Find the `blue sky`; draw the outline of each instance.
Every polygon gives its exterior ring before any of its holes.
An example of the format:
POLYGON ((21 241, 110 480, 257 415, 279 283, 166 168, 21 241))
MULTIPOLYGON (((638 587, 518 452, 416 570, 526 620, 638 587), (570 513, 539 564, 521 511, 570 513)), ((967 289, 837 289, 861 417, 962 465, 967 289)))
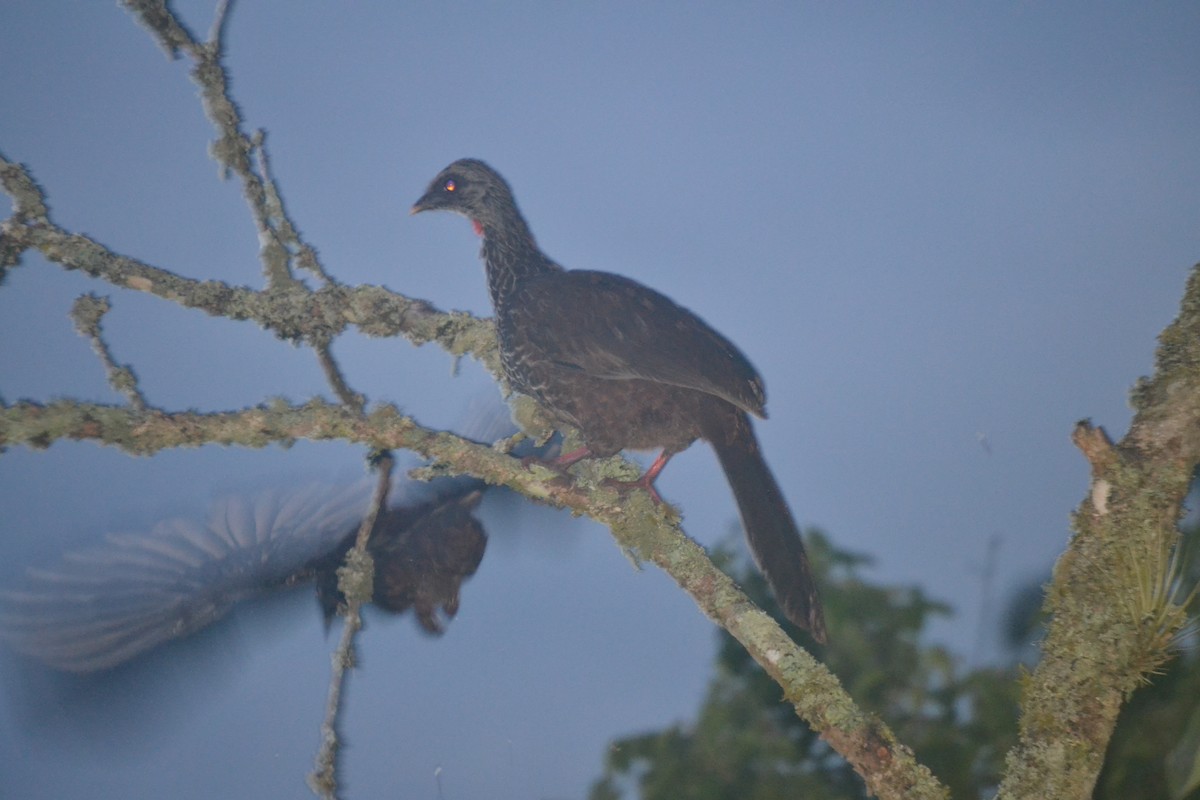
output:
MULTIPOLYGON (((959 611, 934 634, 966 656, 978 638, 981 569, 990 536, 999 536, 998 594, 1047 570, 1068 536, 1068 515, 1086 491, 1087 464, 1068 442, 1072 423, 1087 416, 1119 436, 1128 422, 1127 389, 1151 367, 1155 335, 1173 318, 1189 267, 1200 259, 1200 8, 1193 4, 651 4, 613 3, 339 4, 262 2, 236 6, 226 37, 234 93, 250 126, 266 128, 273 167, 295 221, 342 282, 381 284, 449 308, 489 313, 477 242, 461 218, 406 213, 429 179, 455 157, 482 157, 507 176, 544 250, 567 266, 622 272, 673 296, 738 343, 765 376, 771 419, 757 428, 768 458, 802 525, 821 525, 839 545, 874 556, 879 581, 918 584, 959 611)), ((447 637, 424 640, 407 621, 369 626, 346 717, 349 796, 433 796, 458 797, 582 797, 611 738, 688 718, 700 700, 713 650, 713 628, 660 572, 635 572, 599 526, 492 500, 485 508, 493 544, 447 637)), ((213 137, 183 63, 174 63, 115 5, 18 2, 0 8, 0 68, 8 77, 0 120, 0 151, 28 165, 48 193, 56 221, 122 252, 185 275, 260 286, 256 236, 235 181, 221 182, 205 148, 213 137)), ((225 629, 218 654, 187 648, 97 701, 96 723, 45 708, 8 662, 0 714, 0 794, 28 797, 299 794, 315 748, 329 662, 314 603, 310 616, 271 606, 243 614, 225 629)), ((281 394, 296 400, 328 392, 313 358, 245 324, 216 320, 88 280, 29 255, 0 288, 0 393, 7 399, 70 396, 117 403, 95 358, 65 316, 76 294, 95 290, 115 302, 104 322, 118 359, 135 365, 150 402, 167 408, 236 409, 281 394)), ((312 478, 352 479, 361 475, 361 452, 331 444, 255 452, 210 448, 137 460, 87 444, 59 444, 44 453, 13 449, 0 458, 0 581, 110 530, 145 527, 167 514, 200 514, 214 495, 312 478)), ((349 334, 335 346, 352 384, 375 400, 396 402, 430 424, 451 426, 488 378, 437 350, 349 334)), ((711 545, 731 527, 737 512, 710 450, 698 445, 672 462, 659 484, 695 538, 711 545)), ((176 5, 195 31, 208 31, 210 3, 176 5)))

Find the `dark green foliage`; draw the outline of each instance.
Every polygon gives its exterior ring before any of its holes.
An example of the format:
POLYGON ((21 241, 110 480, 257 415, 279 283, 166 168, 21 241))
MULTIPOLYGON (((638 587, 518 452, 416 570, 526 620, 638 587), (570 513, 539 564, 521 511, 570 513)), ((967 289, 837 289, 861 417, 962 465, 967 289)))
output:
MULTIPOLYGON (((807 537, 834 645, 817 651, 863 708, 880 715, 958 797, 989 796, 997 783, 1005 754, 1015 739, 1017 698, 1015 674, 1012 670, 965 670, 945 648, 920 644, 920 635, 933 615, 950 613, 946 605, 930 600, 918 588, 882 587, 866 583, 860 575, 870 563, 866 557, 833 549, 823 534, 813 531, 807 537)), ((844 798, 865 796, 861 779, 810 731, 781 700, 780 691, 736 642, 723 633, 714 677, 696 722, 617 741, 609 752, 603 778, 593 787, 592 800, 634 795, 649 800, 674 798, 770 800, 777 798, 844 798)), ((725 551, 719 555, 753 599, 765 608, 773 607, 760 575, 725 551)))

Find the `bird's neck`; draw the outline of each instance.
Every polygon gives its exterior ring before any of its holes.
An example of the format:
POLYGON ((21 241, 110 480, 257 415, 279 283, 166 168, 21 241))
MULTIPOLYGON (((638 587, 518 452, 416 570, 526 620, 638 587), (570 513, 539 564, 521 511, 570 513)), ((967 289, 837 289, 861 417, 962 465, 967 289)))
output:
POLYGON ((560 267, 540 251, 532 234, 524 220, 517 215, 501 224, 481 223, 483 238, 481 257, 485 263, 490 295, 497 312, 501 314, 508 300, 525 280, 548 272, 561 271, 560 267))

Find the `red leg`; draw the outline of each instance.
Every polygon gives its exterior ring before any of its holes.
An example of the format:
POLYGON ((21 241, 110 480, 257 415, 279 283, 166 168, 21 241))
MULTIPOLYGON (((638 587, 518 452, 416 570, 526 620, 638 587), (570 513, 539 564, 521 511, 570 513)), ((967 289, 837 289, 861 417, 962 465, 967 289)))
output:
POLYGON ((663 450, 647 470, 640 480, 646 484, 647 488, 651 487, 670 459, 674 454, 667 450, 663 450))
POLYGON ((610 481, 615 485, 627 488, 641 488, 647 491, 655 503, 663 502, 654 485, 657 478, 673 455, 673 451, 663 450, 641 477, 634 481, 610 481))

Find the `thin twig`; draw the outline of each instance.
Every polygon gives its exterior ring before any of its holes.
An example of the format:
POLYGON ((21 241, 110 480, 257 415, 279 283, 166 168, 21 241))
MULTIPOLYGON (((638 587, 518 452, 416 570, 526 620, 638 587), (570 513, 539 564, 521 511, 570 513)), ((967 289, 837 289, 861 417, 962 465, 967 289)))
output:
MULTIPOLYGON (((125 0, 125 5, 170 53, 185 52, 194 62, 192 78, 199 87, 205 113, 220 136, 211 146, 210 154, 226 172, 233 172, 242 182, 243 192, 259 235, 260 258, 269 287, 281 291, 295 282, 290 265, 293 254, 288 238, 282 234, 268 201, 264 178, 255 171, 252 155, 261 142, 261 136, 251 137, 244 132, 241 113, 228 92, 229 77, 221 61, 222 37, 227 8, 219 8, 209 43, 201 43, 163 2, 125 0)), ((293 240, 299 240, 292 225, 293 240)))
POLYGON ((376 459, 377 485, 367 513, 359 527, 354 546, 348 555, 346 564, 338 570, 339 588, 346 599, 343 631, 337 648, 331 658, 332 673, 327 698, 325 717, 321 725, 321 745, 315 758, 314 771, 308 776, 308 784, 313 791, 326 800, 333 800, 337 795, 337 759, 340 750, 337 723, 341 707, 341 696, 348 672, 355 664, 354 638, 362 627, 361 606, 372 598, 373 564, 366 547, 379 515, 386 505, 395 461, 388 452, 376 459))
POLYGON ((258 164, 258 169, 264 184, 266 206, 271 219, 275 221, 277 233, 281 240, 286 243, 296 266, 311 272, 327 284, 337 283, 335 279, 325 270, 314 247, 304 241, 287 212, 276 182, 270 168, 270 158, 265 146, 265 132, 260 130, 256 133, 254 150, 258 164))
POLYGON ((332 354, 329 343, 320 343, 314 347, 327 380, 342 403, 347 407, 359 414, 363 413, 365 406, 365 399, 363 395, 353 391, 345 380, 341 370, 332 354))
POLYGON ((209 33, 209 46, 216 50, 219 54, 223 52, 223 41, 225 28, 233 2, 232 0, 219 0, 214 15, 214 21, 209 33))
POLYGON ((148 406, 140 390, 137 378, 131 366, 117 364, 113 358, 109 347, 102 334, 101 318, 111 309, 110 300, 94 294, 87 294, 79 297, 72 308, 71 315, 80 334, 90 339, 94 351, 100 359, 105 368, 108 380, 114 390, 126 396, 133 408, 139 411, 146 411, 148 406))

